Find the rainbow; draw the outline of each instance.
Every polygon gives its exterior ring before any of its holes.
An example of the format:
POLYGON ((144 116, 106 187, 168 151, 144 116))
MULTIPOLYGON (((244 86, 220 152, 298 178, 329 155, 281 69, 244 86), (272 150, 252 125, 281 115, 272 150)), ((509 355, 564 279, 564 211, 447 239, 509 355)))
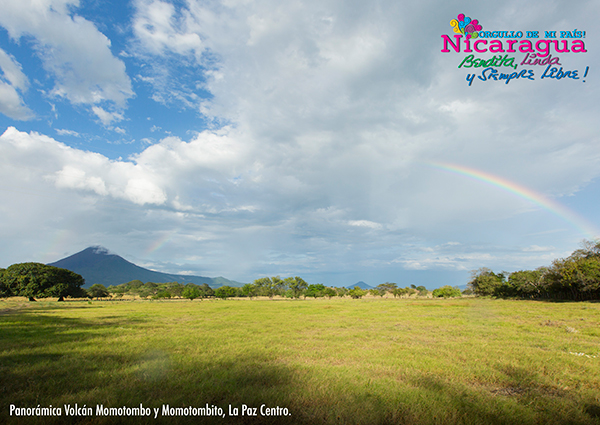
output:
POLYGON ((165 232, 162 236, 158 238, 152 243, 150 245, 145 251, 146 255, 150 254, 158 250, 164 246, 167 242, 171 240, 174 235, 178 233, 178 229, 174 229, 174 230, 167 232, 165 232))
POLYGON ((541 207, 564 220, 579 230, 587 239, 596 239, 600 234, 597 228, 582 217, 562 204, 530 189, 511 181, 495 175, 472 168, 455 164, 439 162, 426 162, 427 166, 461 175, 497 187, 522 198, 541 207))

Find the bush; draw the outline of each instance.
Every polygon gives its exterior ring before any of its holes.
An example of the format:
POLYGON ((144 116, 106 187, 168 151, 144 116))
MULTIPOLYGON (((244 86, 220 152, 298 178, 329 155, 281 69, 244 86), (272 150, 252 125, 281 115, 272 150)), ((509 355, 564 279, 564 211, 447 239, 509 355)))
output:
POLYGON ((93 284, 87 291, 90 297, 93 298, 105 298, 110 296, 109 292, 105 286, 101 284, 93 284))
POLYGON ((440 288, 436 289, 432 292, 433 297, 441 297, 448 298, 457 297, 461 297, 461 293, 460 289, 452 287, 448 285, 447 285, 440 288))
POLYGON ((354 287, 354 288, 348 291, 348 295, 349 295, 354 299, 359 299, 363 297, 367 292, 359 287, 357 286, 354 287))

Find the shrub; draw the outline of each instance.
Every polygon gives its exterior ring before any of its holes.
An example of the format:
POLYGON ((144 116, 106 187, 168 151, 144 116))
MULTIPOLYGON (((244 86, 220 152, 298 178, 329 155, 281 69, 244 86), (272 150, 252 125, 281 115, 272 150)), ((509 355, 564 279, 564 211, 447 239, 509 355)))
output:
POLYGON ((452 287, 448 285, 436 289, 432 292, 433 297, 442 297, 446 298, 457 297, 461 297, 461 293, 460 289, 452 287))

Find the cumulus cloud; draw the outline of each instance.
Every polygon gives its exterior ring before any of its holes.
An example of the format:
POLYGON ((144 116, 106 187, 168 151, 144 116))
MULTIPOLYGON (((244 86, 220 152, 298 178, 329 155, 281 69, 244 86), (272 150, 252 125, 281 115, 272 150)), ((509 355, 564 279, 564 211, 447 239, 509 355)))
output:
POLYGON ((39 56, 45 68, 56 80, 52 93, 56 96, 63 97, 75 104, 97 104, 101 102, 109 102, 121 108, 133 94, 130 80, 126 73, 125 64, 111 53, 111 41, 99 31, 93 23, 71 12, 80 4, 77 0, 29 0, 21 2, 2 0, 0 4, 2 11, 0 15, 0 23, 8 32, 12 39, 18 40, 25 36, 32 36, 39 56))
POLYGON ((23 167, 27 175, 38 182, 49 181, 54 183, 57 189, 76 189, 94 193, 98 195, 127 200, 137 205, 153 204, 160 205, 166 201, 166 196, 160 186, 160 177, 155 175, 143 165, 130 162, 112 161, 97 153, 80 151, 67 146, 51 138, 35 133, 27 134, 10 127, 0 138, 0 147, 5 165, 12 164, 11 167, 23 167))
POLYGON ((24 103, 20 93, 26 92, 29 86, 29 80, 22 71, 20 64, 10 55, 5 52, 4 50, 0 49, 0 68, 3 74, 0 79, 0 112, 14 119, 21 120, 27 120, 32 118, 34 114, 24 103))

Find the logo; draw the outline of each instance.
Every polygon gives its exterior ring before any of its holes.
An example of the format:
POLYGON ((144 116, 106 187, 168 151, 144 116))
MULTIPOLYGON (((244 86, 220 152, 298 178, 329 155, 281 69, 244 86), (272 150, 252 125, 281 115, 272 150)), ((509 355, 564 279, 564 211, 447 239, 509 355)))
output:
POLYGON ((457 68, 468 69, 482 68, 479 73, 467 74, 466 81, 470 87, 474 81, 499 81, 508 84, 513 80, 534 81, 539 71, 545 67, 538 80, 570 81, 577 80, 584 82, 589 72, 589 65, 583 70, 566 68, 558 54, 586 53, 585 40, 586 32, 578 29, 555 31, 484 30, 478 19, 472 19, 461 12, 450 22, 454 35, 441 35, 443 43, 442 53, 469 53, 463 58, 459 59, 457 68))
POLYGON ((452 26, 455 33, 462 34, 466 36, 466 40, 471 38, 475 39, 479 36, 478 32, 482 30, 483 27, 479 24, 478 20, 471 20, 471 18, 466 16, 462 13, 457 16, 457 19, 450 20, 450 25, 452 26))

